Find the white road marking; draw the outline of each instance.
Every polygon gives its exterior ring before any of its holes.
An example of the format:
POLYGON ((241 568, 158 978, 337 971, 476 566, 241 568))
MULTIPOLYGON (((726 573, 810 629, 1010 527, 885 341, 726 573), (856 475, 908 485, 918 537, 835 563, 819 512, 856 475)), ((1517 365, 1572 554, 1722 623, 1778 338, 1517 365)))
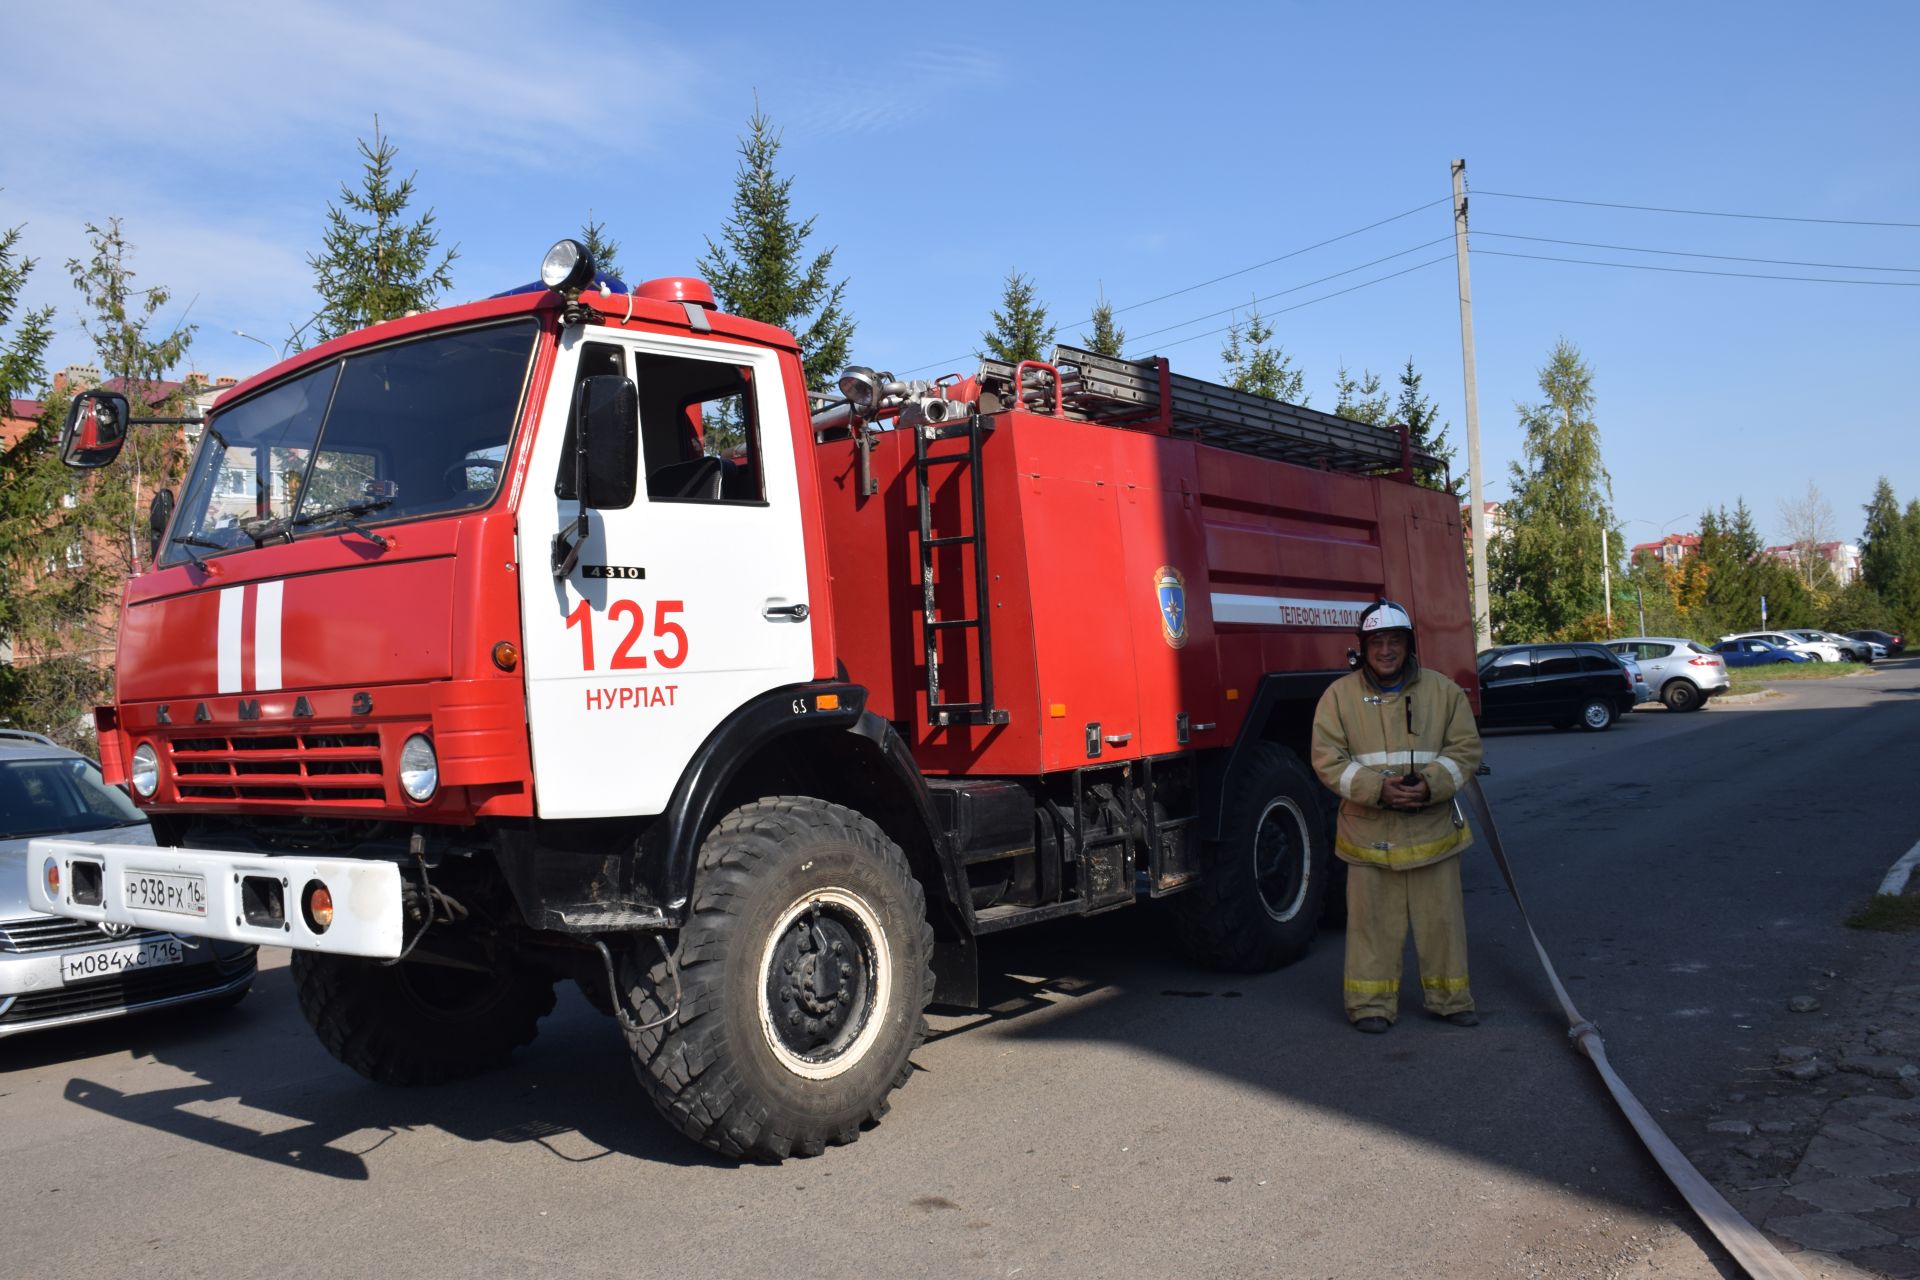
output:
POLYGON ((1903 893, 1915 866, 1920 864, 1920 842, 1912 848, 1893 864, 1882 881, 1877 893, 1886 896, 1897 896, 1903 893))

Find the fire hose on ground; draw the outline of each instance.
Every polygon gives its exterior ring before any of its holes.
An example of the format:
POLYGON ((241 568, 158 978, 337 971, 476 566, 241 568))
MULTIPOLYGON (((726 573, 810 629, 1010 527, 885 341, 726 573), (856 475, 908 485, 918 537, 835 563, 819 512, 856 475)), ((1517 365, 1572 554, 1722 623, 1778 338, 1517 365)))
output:
POLYGON ((1576 1009, 1528 916, 1489 805, 1477 777, 1473 777, 1462 793, 1521 915, 1541 965, 1569 1026, 1568 1036, 1576 1048, 1590 1060, 1619 1108, 1670 1181, 1702 1222, 1747 1274, 1758 1280, 1804 1280, 1803 1274, 1724 1198, 1686 1158, 1612 1068, 1599 1029, 1576 1009))

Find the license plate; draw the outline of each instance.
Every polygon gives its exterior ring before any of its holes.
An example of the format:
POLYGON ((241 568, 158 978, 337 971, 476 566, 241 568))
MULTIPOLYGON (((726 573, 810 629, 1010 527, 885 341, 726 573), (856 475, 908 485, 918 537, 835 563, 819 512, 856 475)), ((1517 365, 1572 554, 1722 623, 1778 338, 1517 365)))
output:
POLYGON ((174 937, 61 956, 60 974, 63 984, 119 976, 138 971, 178 964, 184 960, 184 945, 174 937))
POLYGON ((124 878, 127 906, 185 915, 205 917, 207 908, 203 876, 133 871, 129 871, 124 878))

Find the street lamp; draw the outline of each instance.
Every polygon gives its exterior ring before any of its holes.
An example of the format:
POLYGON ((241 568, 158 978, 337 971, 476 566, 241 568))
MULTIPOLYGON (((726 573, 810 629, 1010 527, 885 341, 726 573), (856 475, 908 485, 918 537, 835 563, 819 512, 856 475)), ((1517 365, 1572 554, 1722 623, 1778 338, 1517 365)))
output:
POLYGON ((257 343, 266 348, 275 360, 279 360, 279 354, 269 342, 236 328, 231 331, 234 335, 257 343))

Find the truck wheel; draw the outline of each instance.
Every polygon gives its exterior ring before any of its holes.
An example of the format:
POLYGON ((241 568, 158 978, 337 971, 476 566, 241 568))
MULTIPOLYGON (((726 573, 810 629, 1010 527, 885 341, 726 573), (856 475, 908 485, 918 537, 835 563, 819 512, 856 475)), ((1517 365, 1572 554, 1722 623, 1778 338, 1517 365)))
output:
POLYGON ((1274 743, 1258 743, 1230 783, 1221 840, 1207 843, 1202 850, 1202 876, 1197 884, 1168 902, 1177 936, 1187 951, 1203 963, 1234 972, 1266 972, 1303 956, 1319 925, 1331 859, 1317 783, 1294 754, 1274 743))
MULTIPOLYGON (((774 1162, 854 1141, 886 1112, 888 1095, 912 1072, 909 1057, 925 1036, 924 1010, 931 1000, 933 936, 922 891, 899 848, 873 822, 846 808, 808 797, 769 797, 736 809, 721 821, 702 846, 690 915, 676 946, 680 980, 678 1015, 660 1026, 627 1033, 637 1075, 660 1111, 686 1135, 728 1156, 774 1162)), ((629 951, 622 980, 641 1025, 667 1017, 675 991, 663 959, 643 968, 646 950, 629 951)))
POLYGON ((1662 701, 1671 712, 1685 712, 1699 709, 1702 703, 1700 691, 1691 681, 1683 678, 1677 678, 1669 682, 1661 691, 1662 701))
POLYGON ((386 967, 373 961, 296 950, 291 956, 291 971, 302 1011, 329 1053, 364 1076, 385 1085, 429 1085, 469 1077, 504 1063, 514 1048, 533 1041, 539 1020, 555 1006, 552 978, 518 970, 497 970, 493 974, 414 961, 386 967))

